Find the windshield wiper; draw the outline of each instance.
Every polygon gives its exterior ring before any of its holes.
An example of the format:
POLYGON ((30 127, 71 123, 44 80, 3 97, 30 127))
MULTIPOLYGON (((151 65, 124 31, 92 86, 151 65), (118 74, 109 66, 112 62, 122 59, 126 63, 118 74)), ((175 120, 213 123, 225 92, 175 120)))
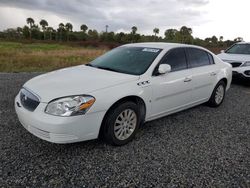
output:
POLYGON ((89 64, 84 64, 87 66, 94 67, 96 66, 91 65, 93 64, 87 63, 89 64))
POLYGON ((107 67, 103 67, 95 66, 89 63, 90 64, 86 64, 84 65, 96 68, 110 71, 122 73, 120 71, 107 67))
POLYGON ((120 71, 107 67, 95 67, 97 68, 110 71, 116 72, 120 72, 121 73, 120 71))

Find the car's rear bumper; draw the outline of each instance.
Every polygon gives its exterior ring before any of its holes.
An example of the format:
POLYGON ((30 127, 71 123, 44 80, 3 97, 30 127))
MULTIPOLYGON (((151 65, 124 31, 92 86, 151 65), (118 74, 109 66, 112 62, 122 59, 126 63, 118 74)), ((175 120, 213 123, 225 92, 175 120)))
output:
POLYGON ((61 117, 50 115, 45 113, 44 110, 47 104, 45 103, 40 103, 34 112, 29 111, 20 105, 19 94, 15 99, 15 108, 18 118, 21 123, 29 132, 38 137, 44 140, 55 143, 70 143, 88 140, 95 139, 98 137, 99 131, 103 118, 105 114, 105 111, 93 113, 77 116, 71 117, 61 117), (19 106, 16 104, 19 103, 19 106))

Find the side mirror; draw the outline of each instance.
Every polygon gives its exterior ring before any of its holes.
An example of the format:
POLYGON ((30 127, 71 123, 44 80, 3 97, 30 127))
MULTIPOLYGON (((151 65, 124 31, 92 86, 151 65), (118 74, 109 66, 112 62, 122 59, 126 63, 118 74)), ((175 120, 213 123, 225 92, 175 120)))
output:
POLYGON ((221 53, 225 53, 225 50, 221 50, 221 53))
POLYGON ((161 74, 165 74, 171 72, 171 66, 168 64, 161 64, 158 69, 158 73, 161 74))

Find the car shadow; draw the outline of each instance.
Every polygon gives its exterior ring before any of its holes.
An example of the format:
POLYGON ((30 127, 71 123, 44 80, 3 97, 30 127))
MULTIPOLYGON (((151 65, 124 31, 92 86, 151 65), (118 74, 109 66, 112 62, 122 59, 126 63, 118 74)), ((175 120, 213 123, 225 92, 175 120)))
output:
POLYGON ((232 84, 239 85, 247 87, 250 87, 250 78, 249 80, 237 78, 233 78, 232 83, 232 84))

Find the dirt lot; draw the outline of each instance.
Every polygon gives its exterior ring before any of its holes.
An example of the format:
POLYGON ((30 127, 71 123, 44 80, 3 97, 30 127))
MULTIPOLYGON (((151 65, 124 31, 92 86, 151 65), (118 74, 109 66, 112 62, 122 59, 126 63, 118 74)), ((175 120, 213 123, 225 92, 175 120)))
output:
POLYGON ((147 123, 142 127, 134 141, 123 147, 113 147, 97 140, 74 144, 62 145, 53 144, 40 140, 29 133, 20 125, 15 114, 13 104, 14 98, 20 88, 25 81, 37 74, 31 73, 9 74, 3 73, 0 76, 0 159, 0 187, 102 187, 227 187, 250 187, 250 88, 239 84, 234 84, 227 94, 226 99, 221 107, 214 109, 203 105, 154 121, 147 123))

